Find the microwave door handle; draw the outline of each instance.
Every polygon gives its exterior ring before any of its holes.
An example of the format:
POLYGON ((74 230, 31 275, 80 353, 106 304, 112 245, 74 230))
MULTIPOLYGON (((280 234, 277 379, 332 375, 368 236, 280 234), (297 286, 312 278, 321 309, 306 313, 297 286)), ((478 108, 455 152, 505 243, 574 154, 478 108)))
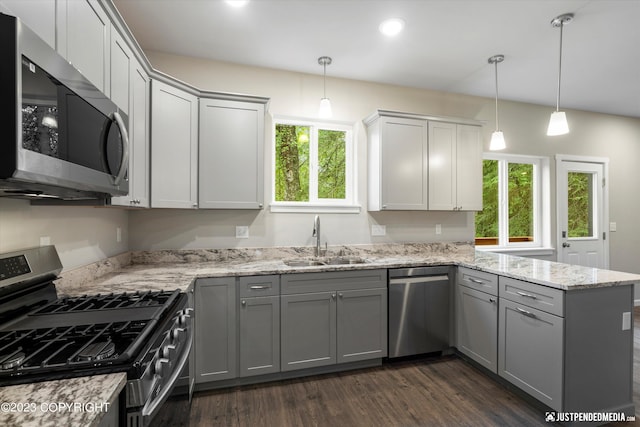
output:
POLYGON ((122 154, 120 168, 114 180, 114 185, 118 186, 124 177, 128 169, 129 155, 129 140, 127 130, 123 120, 120 114, 117 111, 112 114, 114 120, 118 126, 120 130, 122 138, 122 154))

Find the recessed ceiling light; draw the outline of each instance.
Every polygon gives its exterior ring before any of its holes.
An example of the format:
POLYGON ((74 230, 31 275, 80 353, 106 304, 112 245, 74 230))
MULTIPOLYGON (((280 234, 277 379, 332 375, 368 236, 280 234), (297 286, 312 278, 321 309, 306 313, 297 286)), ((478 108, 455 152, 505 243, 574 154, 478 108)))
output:
POLYGON ((249 1, 250 0, 226 0, 226 3, 231 6, 236 8, 240 8, 245 6, 249 1))
POLYGON ((380 32, 387 36, 391 37, 396 35, 400 33, 403 29, 405 25, 405 21, 399 18, 392 18, 384 21, 380 24, 379 28, 380 32))

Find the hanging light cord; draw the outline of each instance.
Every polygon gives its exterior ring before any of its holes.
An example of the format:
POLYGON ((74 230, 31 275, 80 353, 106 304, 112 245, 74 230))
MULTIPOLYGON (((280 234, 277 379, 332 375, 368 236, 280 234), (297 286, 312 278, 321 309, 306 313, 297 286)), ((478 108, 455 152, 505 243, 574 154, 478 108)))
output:
POLYGON ((496 128, 496 132, 497 131, 499 130, 498 111, 498 60, 494 61, 495 71, 495 88, 496 92, 495 105, 496 128))
POLYGON ((323 84, 324 98, 326 98, 326 68, 327 64, 326 61, 327 60, 323 61, 323 84))
POLYGON ((559 69, 558 76, 557 95, 556 112, 560 111, 559 110, 560 95, 561 87, 561 81, 562 59, 562 55, 563 35, 563 31, 564 23, 562 20, 560 23, 560 37, 559 60, 559 69))

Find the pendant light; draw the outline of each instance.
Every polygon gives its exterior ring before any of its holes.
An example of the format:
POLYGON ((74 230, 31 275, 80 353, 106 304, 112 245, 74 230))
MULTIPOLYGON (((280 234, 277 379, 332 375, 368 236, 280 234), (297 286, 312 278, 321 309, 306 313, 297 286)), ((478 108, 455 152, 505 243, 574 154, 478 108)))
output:
POLYGON ((552 136, 561 135, 569 133, 569 129, 565 112, 559 110, 561 83, 562 55, 562 47, 563 27, 573 20, 574 14, 569 13, 558 16, 551 21, 551 26, 554 28, 560 28, 560 39, 559 60, 558 83, 557 88, 556 111, 551 114, 547 132, 547 136, 552 136))
POLYGON ((503 132, 501 131, 499 126, 498 111, 498 63, 504 61, 504 55, 499 55, 492 56, 488 59, 488 63, 494 64, 495 68, 495 90, 496 94, 495 99, 495 120, 496 122, 495 131, 492 133, 489 150, 494 151, 501 150, 506 148, 506 145, 503 132))
POLYGON ((321 98, 319 110, 319 118, 332 118, 332 110, 330 100, 326 96, 326 66, 332 63, 331 57, 326 56, 322 56, 318 58, 318 63, 323 66, 324 92, 323 98, 321 98))

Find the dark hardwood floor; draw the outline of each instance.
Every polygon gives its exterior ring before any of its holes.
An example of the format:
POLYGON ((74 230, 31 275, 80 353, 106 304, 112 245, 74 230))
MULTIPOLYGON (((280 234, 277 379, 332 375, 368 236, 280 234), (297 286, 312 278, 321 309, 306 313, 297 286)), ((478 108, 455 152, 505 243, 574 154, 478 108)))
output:
MULTIPOLYGON (((368 426, 549 426, 554 424, 544 422, 544 412, 457 356, 443 357, 388 363, 380 367, 252 386, 235 387, 227 390, 195 393, 190 410, 169 402, 153 424, 160 426, 240 426, 244 427, 263 426, 368 426)), ((637 415, 640 410, 640 306, 634 310, 634 399, 637 415)), ((637 422, 613 423, 615 427, 640 426, 640 418, 637 422)))

